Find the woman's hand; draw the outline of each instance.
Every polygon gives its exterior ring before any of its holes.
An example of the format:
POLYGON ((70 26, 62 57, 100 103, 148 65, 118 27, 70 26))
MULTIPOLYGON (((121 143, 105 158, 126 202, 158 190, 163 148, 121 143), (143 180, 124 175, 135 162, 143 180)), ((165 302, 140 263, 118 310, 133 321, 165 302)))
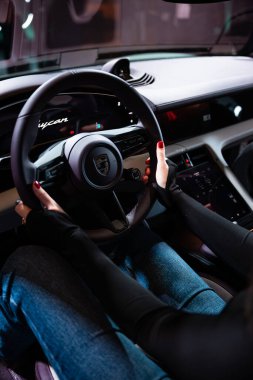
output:
MULTIPOLYGON (((164 142, 160 140, 157 144, 156 150, 157 160, 156 177, 156 181, 159 186, 164 189, 166 188, 169 172, 169 167, 166 161, 165 150, 164 142)), ((147 165, 143 179, 144 183, 147 183, 150 175, 150 166, 149 168, 150 163, 150 159, 149 157, 146 161, 146 165, 147 165)))
MULTIPOLYGON (((171 198, 172 193, 177 193, 182 191, 176 182, 176 170, 177 166, 173 162, 166 158, 165 153, 165 147, 163 141, 158 141, 156 149, 157 159, 156 178, 156 182, 154 185, 157 191, 160 200, 166 207, 170 207, 172 202, 172 196, 171 198)), ((143 178, 144 183, 148 182, 150 174, 150 157, 146 161, 147 166, 143 178)))
POLYGON ((163 141, 159 141, 157 144, 156 152, 157 158, 156 181, 157 183, 161 188, 165 189, 166 187, 167 182, 169 173, 169 167, 166 161, 165 150, 164 142, 163 141))
MULTIPOLYGON (((35 195, 39 200, 40 201, 43 208, 48 210, 55 211, 62 213, 65 213, 63 209, 55 202, 53 198, 51 198, 49 194, 43 189, 38 181, 35 181, 32 186, 35 195)), ((26 222, 27 217, 31 211, 32 210, 28 206, 24 205, 22 201, 17 201, 17 206, 16 204, 15 210, 22 219, 22 223, 25 224, 26 222)))
POLYGON ((19 214, 22 219, 22 223, 26 225, 26 230, 32 243, 45 245, 58 250, 64 249, 66 243, 68 238, 71 237, 72 232, 79 228, 64 211, 44 189, 40 185, 36 180, 33 184, 33 192, 40 201, 43 208, 40 210, 32 210, 21 201, 19 201, 14 210, 19 214))

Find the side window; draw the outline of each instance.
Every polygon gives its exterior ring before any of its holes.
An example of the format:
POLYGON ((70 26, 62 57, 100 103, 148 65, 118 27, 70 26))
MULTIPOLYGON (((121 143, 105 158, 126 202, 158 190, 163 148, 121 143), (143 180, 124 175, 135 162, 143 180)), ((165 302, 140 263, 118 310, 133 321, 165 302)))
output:
POLYGON ((50 6, 46 10, 46 24, 45 29, 47 32, 46 44, 48 48, 53 49, 101 43, 109 43, 115 39, 115 23, 117 8, 117 0, 53 0, 50 6), (60 15, 59 13, 59 9, 61 9, 60 15))
POLYGON ((10 58, 11 51, 12 45, 13 32, 14 22, 14 8, 12 2, 8 0, 1 0, 0 3, 0 60, 5 60, 9 58, 10 58))

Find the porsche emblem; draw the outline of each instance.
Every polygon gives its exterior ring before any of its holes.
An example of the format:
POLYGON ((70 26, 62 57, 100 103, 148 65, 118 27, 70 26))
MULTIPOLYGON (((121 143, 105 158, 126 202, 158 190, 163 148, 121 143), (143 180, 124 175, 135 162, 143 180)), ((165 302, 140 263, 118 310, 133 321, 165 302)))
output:
POLYGON ((96 168, 99 173, 105 176, 109 173, 110 167, 109 159, 108 158, 107 154, 103 154, 96 156, 94 159, 94 163, 96 168))

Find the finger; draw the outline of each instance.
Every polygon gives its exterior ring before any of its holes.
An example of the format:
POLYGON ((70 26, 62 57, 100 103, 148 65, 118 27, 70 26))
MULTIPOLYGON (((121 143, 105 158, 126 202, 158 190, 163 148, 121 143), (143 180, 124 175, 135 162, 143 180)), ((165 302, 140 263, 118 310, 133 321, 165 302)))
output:
POLYGON ((147 175, 143 175, 142 178, 143 183, 146 184, 148 183, 149 177, 147 175))
POLYGON ((38 181, 35 181, 33 184, 33 190, 36 196, 39 200, 43 206, 49 210, 59 211, 60 212, 64 212, 64 211, 52 197, 43 189, 38 181))
POLYGON ((21 201, 15 206, 15 210, 20 217, 25 221, 27 217, 31 210, 28 206, 24 205, 22 201, 21 201))
POLYGON ((148 166, 145 170, 145 174, 146 176, 150 176, 151 172, 151 170, 148 166))
POLYGON ((165 149, 164 142, 162 141, 158 141, 157 146, 157 147, 156 151, 158 164, 162 164, 162 163, 166 162, 165 149))
POLYGON ((165 150, 164 143, 163 141, 159 141, 157 144, 157 148, 156 150, 157 156, 157 160, 156 179, 157 183, 160 187, 165 188, 166 186, 169 170, 169 168, 166 162, 165 150))
POLYGON ((150 165, 150 157, 148 157, 145 161, 146 166, 147 165, 150 165))

